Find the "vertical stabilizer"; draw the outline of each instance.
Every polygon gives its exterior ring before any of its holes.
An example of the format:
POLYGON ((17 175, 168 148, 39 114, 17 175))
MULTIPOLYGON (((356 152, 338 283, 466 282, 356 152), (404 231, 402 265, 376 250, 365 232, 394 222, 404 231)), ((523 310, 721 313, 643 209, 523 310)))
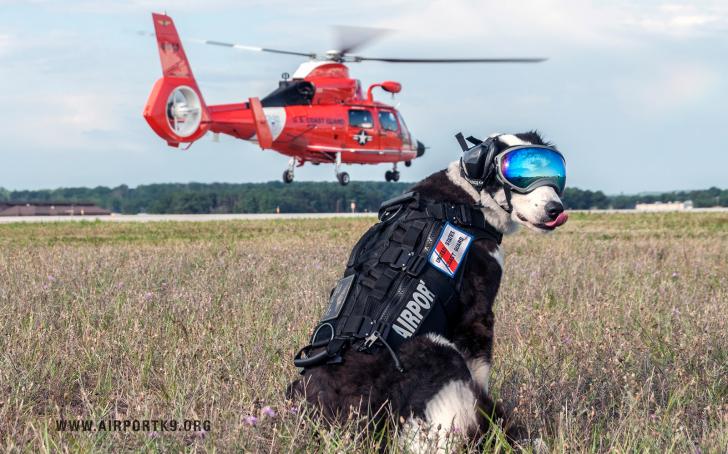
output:
POLYGON ((209 113, 193 75, 172 18, 166 15, 153 13, 153 18, 163 75, 155 84, 142 114, 152 129, 170 145, 175 147, 182 143, 191 143, 203 136, 209 128, 209 113))
POLYGON ((163 74, 166 77, 171 77, 194 78, 180 39, 172 18, 163 14, 153 13, 154 26, 158 45, 163 74))

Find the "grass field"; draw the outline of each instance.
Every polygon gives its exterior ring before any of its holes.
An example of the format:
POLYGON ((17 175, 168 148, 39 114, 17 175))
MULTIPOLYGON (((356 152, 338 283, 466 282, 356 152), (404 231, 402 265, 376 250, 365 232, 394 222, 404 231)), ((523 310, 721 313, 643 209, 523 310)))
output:
MULTIPOLYGON (((0 449, 32 452, 133 450, 169 452, 174 451, 349 452, 371 450, 373 443, 354 430, 319 427, 296 402, 286 402, 282 390, 297 373, 290 362, 325 306, 328 292, 342 271, 350 248, 372 220, 336 219, 303 221, 121 224, 107 223, 0 224, 0 449), (159 430, 74 432, 57 430, 58 418, 98 420, 121 419, 210 420, 208 429, 171 432, 159 430)), ((549 237, 523 232, 506 239, 506 273, 497 302, 496 347, 491 379, 493 395, 516 413, 519 420, 544 439, 553 452, 728 452, 728 213, 696 214, 577 214, 560 230, 549 237)), ((495 432, 490 446, 505 450, 495 432)))

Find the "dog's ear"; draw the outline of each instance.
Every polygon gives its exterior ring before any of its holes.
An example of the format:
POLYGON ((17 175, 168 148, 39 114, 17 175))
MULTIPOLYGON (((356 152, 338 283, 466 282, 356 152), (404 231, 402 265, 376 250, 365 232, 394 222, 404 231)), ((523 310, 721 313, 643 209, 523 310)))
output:
POLYGON ((552 143, 543 139, 543 138, 538 130, 532 130, 526 132, 514 134, 517 137, 522 140, 531 144, 537 145, 550 146, 555 148, 555 145, 552 143))

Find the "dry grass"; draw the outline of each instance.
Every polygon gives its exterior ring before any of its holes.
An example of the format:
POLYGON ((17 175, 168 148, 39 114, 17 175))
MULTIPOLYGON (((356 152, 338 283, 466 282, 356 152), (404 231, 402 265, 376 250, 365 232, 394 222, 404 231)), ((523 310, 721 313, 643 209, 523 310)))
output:
MULTIPOLYGON (((375 446, 374 437, 344 428, 322 429, 282 394, 287 383, 297 375, 290 358, 305 341, 352 246, 371 220, 319 220, 313 221, 125 224, 0 225, 0 422, 0 445, 3 449, 34 452, 134 450, 141 451, 309 451, 332 452, 367 451, 375 446), (54 421, 60 417, 94 419, 210 419, 211 431, 169 432, 57 432, 54 421)), ((497 303, 497 340, 492 379, 494 395, 516 411, 522 423, 543 437, 554 452, 728 452, 728 216, 724 214, 624 215, 577 215, 561 230, 551 237, 525 233, 506 239, 506 275, 497 303)), ((489 447, 508 450, 498 432, 493 432, 489 447)))

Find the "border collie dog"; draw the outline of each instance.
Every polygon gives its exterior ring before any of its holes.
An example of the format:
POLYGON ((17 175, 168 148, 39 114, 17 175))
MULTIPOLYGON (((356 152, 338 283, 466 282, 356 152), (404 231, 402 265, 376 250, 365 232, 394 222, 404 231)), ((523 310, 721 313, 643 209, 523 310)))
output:
MULTIPOLYGON (((458 320, 448 320, 448 337, 430 333, 416 335, 403 343, 397 353, 405 372, 395 369, 390 353, 384 349, 371 353, 349 349, 344 352, 342 364, 322 365, 303 370, 302 377, 289 385, 289 396, 303 396, 327 419, 344 421, 350 414, 368 415, 374 424, 389 415, 400 425, 402 447, 410 451, 423 452, 433 449, 443 450, 454 433, 475 440, 488 431, 491 421, 502 420, 508 437, 514 442, 525 436, 493 402, 487 395, 493 347, 494 321, 493 307, 504 268, 504 250, 494 241, 478 238, 470 247, 463 274, 461 291, 456 296, 456 303, 462 306, 458 320)), ((487 222, 502 234, 515 233, 521 225, 538 232, 549 232, 565 222, 567 217, 556 189, 551 185, 539 185, 529 192, 511 192, 499 178, 490 178, 480 187, 474 186, 458 160, 416 184, 411 190, 432 201, 476 205, 481 209, 487 222)), ((554 147, 544 141, 536 131, 526 133, 493 135, 498 153, 514 147, 533 145, 554 147)))

